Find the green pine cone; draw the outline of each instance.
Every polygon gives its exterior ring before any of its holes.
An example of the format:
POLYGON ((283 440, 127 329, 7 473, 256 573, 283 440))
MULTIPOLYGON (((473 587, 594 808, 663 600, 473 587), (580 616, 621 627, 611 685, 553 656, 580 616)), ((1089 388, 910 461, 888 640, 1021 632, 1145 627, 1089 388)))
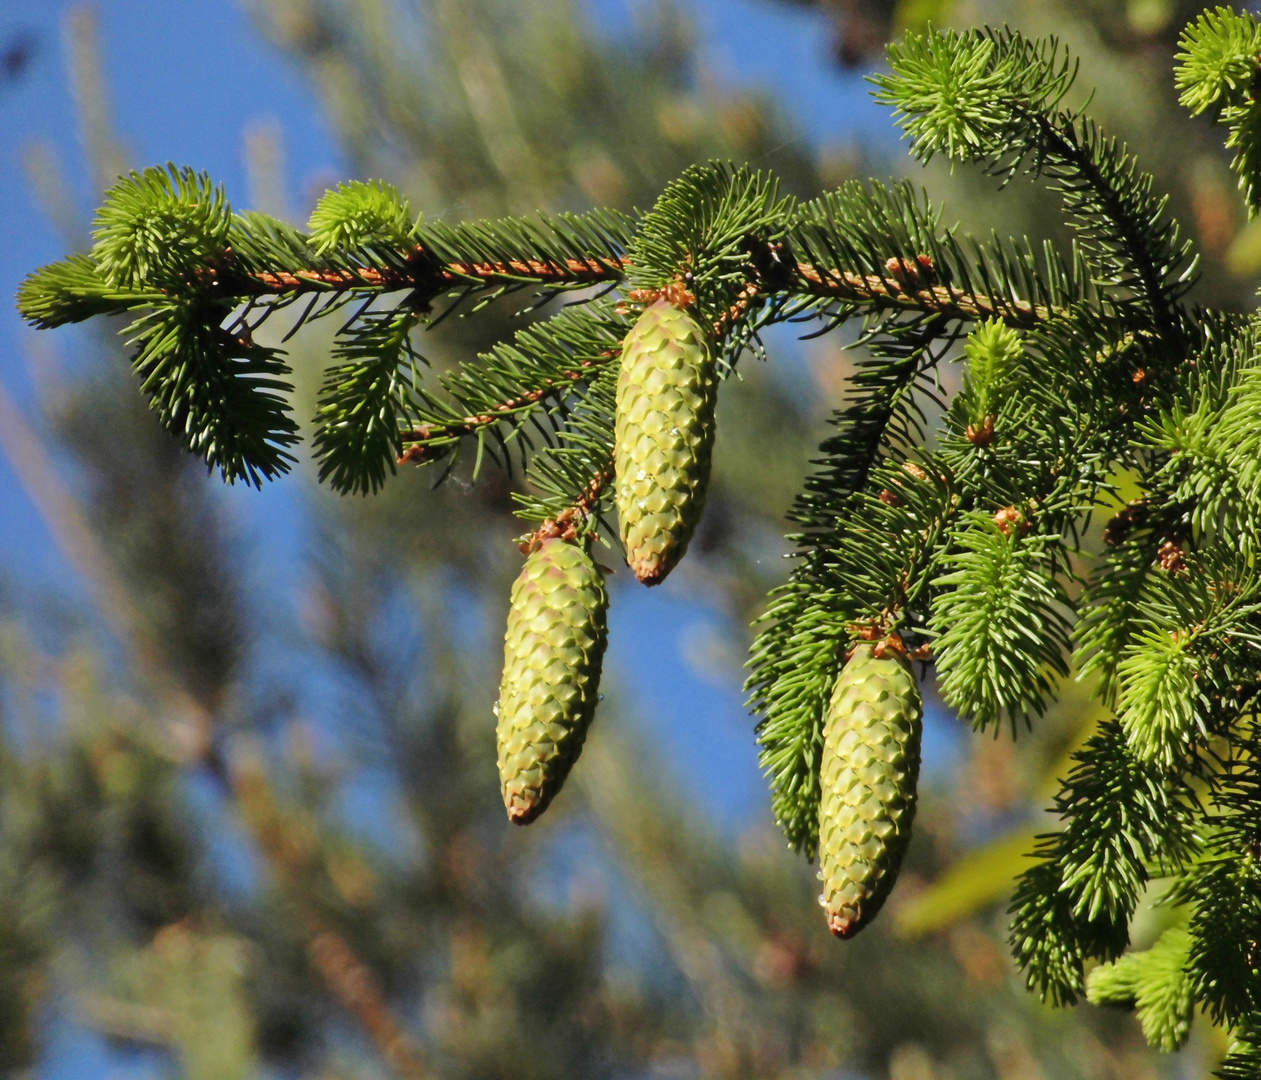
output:
POLYGON ((822 759, 819 846, 824 905, 831 931, 842 939, 853 936, 875 916, 893 887, 909 838, 916 805, 916 787, 920 762, 922 700, 908 661, 891 653, 876 658, 872 644, 859 644, 835 682, 825 722, 822 759))
POLYGON ((602 661, 607 638, 606 619, 607 597, 601 572, 587 551, 575 543, 555 538, 547 540, 529 556, 513 587, 505 637, 505 659, 497 711, 498 761, 504 801, 511 821, 524 825, 536 819, 559 791, 580 752, 597 703, 602 661))
POLYGON ((616 500, 628 561, 637 578, 646 585, 659 584, 683 556, 702 511, 709 478, 713 443, 717 377, 703 331, 688 313, 665 300, 658 300, 644 311, 624 340, 617 394, 615 433, 616 500))

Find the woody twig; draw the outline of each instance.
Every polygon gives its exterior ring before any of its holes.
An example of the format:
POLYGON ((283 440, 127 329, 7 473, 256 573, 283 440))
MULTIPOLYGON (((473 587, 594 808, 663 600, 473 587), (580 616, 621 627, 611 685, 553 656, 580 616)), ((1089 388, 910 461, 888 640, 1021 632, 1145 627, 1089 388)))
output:
POLYGON ((527 555, 537 549, 545 540, 558 537, 570 540, 576 539, 582 533, 582 528, 595 512, 604 490, 614 477, 613 460, 609 459, 591 478, 586 486, 572 505, 564 510, 553 519, 546 520, 535 530, 522 540, 519 546, 522 553, 527 555))
POLYGON ((557 396, 567 393, 580 383, 588 380, 592 373, 618 354, 610 352, 597 359, 582 360, 560 378, 546 378, 542 385, 500 403, 488 411, 455 419, 447 423, 425 423, 402 433, 400 438, 405 447, 397 459, 398 464, 423 464, 438 457, 443 448, 474 432, 509 418, 516 412, 529 407, 550 396, 557 396))

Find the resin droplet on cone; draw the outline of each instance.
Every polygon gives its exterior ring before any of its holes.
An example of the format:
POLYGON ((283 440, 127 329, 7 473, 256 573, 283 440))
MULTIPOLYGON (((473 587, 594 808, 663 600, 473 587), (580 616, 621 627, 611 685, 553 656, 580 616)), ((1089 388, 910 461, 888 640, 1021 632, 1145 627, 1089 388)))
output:
POLYGON ((647 585, 659 584, 683 556, 702 511, 709 478, 713 445, 717 376, 703 330, 688 313, 663 299, 647 307, 625 338, 618 384, 615 427, 615 490, 622 538, 626 545, 628 562, 639 580, 647 585))
POLYGON ((498 708, 498 760, 504 801, 511 821, 526 825, 539 816, 558 792, 580 752, 597 703, 602 661, 607 638, 606 617, 607 597, 601 572, 586 550, 574 542, 555 538, 544 541, 528 558, 513 587, 505 637, 505 658, 498 708))
POLYGON ((819 815, 819 852, 824 889, 822 900, 832 932, 843 939, 853 936, 876 915, 894 885, 909 839, 915 810, 922 723, 922 699, 908 661, 891 653, 877 657, 871 644, 859 644, 835 682, 825 721, 823 751, 820 765, 822 791, 819 815))

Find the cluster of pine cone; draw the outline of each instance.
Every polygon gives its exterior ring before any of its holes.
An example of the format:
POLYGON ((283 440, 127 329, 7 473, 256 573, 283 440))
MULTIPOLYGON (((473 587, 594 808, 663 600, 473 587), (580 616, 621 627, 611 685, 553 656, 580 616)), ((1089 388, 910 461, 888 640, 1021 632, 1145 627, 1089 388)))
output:
MULTIPOLYGON (((586 538, 560 534, 537 539, 513 588, 505 638, 505 659, 497 713, 498 760, 504 800, 510 821, 526 825, 539 816, 559 791, 580 752, 597 703, 602 661, 607 639, 607 592, 586 538)), ((922 703, 908 660, 895 649, 864 642, 854 648, 838 676, 826 715, 820 769, 822 783, 819 846, 824 905, 832 932, 848 938, 871 920, 891 889, 908 840, 915 807, 922 703)), ((615 498, 629 565, 641 583, 659 584, 682 558, 702 511, 710 472, 718 375, 707 334, 670 291, 647 306, 624 339, 616 400, 614 459, 615 498)))

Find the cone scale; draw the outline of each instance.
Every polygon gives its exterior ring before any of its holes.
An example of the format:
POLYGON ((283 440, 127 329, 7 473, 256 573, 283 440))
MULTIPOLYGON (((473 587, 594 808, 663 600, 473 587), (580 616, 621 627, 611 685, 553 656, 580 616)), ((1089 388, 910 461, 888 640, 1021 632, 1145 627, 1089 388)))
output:
POLYGON ((709 478, 713 444, 717 378, 703 330, 688 313, 663 298, 648 306, 624 339, 617 393, 615 428, 615 494, 628 563, 639 580, 648 586, 660 583, 683 556, 702 511, 709 478))
POLYGON ((819 849, 823 893, 821 899, 831 931, 840 938, 850 938, 874 918, 894 885, 908 842, 916 806, 916 787, 920 762, 922 700, 908 661, 897 655, 876 656, 872 645, 864 643, 855 649, 835 682, 825 721, 822 759, 819 849))
POLYGON ((606 618, 607 598, 601 571, 583 547, 566 539, 547 539, 527 559, 513 587, 505 637, 504 666, 498 706, 497 739, 502 795, 511 822, 524 825, 536 820, 559 791, 580 752, 597 703, 602 660, 607 638, 606 618))

